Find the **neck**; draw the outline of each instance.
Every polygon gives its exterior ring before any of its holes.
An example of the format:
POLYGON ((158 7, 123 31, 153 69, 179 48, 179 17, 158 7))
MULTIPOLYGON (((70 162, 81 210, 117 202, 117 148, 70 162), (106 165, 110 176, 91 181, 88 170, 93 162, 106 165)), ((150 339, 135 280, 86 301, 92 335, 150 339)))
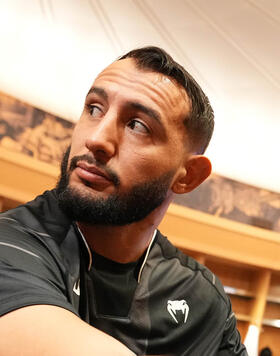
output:
POLYGON ((171 201, 171 197, 169 197, 161 206, 156 209, 144 219, 138 222, 127 225, 121 226, 92 225, 87 223, 79 222, 77 223, 87 242, 90 248, 97 253, 107 258, 120 263, 127 263, 136 261, 141 257, 148 246, 153 236, 155 230, 158 226, 162 219, 171 201))

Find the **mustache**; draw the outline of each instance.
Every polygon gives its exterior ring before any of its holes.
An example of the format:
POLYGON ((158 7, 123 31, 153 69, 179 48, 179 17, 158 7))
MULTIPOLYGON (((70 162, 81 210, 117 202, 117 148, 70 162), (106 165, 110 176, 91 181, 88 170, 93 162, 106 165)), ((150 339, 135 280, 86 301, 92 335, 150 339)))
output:
POLYGON ((76 156, 75 156, 71 159, 69 168, 69 172, 73 171, 77 166, 78 161, 84 161, 88 163, 94 165, 104 171, 108 176, 115 186, 119 186, 120 185, 120 181, 119 177, 115 171, 103 164, 97 161, 93 156, 87 154, 76 156))

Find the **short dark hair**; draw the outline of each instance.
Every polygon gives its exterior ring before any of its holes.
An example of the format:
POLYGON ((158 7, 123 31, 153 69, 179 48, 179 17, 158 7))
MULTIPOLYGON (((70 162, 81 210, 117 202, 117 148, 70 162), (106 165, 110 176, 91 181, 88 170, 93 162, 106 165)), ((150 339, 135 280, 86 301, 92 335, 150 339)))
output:
POLYGON ((272 352, 270 348, 268 347, 264 347, 266 348, 261 349, 260 354, 260 356, 272 356, 272 352))
POLYGON ((185 118, 184 123, 190 138, 192 147, 198 155, 204 153, 209 143, 213 133, 214 125, 214 113, 209 101, 209 100, 201 88, 191 75, 179 64, 164 50, 158 47, 150 46, 141 48, 135 49, 117 59, 120 60, 127 58, 133 58, 135 61, 138 68, 144 70, 149 70, 163 74, 173 79, 184 88, 191 102, 191 110, 189 115, 185 118))

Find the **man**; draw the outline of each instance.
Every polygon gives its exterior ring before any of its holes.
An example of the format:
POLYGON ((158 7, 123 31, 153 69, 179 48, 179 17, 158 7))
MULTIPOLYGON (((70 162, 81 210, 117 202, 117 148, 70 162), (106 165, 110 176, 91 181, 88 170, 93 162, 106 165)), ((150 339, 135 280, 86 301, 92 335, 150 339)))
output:
POLYGON ((164 51, 153 46, 132 51, 113 63, 98 75, 86 98, 83 113, 73 132, 72 143, 63 160, 60 179, 56 189, 48 192, 29 203, 1 215, 1 289, 0 293, 1 331, 0 354, 15 355, 27 347, 29 352, 21 355, 124 355, 133 352, 138 355, 150 354, 195 355, 247 355, 236 327, 236 321, 229 302, 218 279, 208 270, 173 247, 157 229, 174 195, 190 192, 208 177, 211 171, 211 164, 203 154, 211 138, 214 124, 212 110, 207 98, 193 78, 164 51), (97 328, 114 337, 107 342, 105 334, 100 333, 97 328), (116 340, 126 345, 128 349, 123 348, 116 340))

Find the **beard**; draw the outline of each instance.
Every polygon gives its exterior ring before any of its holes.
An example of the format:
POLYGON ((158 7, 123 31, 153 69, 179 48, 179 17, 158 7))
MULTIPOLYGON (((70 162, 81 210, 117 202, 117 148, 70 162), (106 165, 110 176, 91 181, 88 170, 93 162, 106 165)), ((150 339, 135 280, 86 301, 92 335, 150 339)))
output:
POLYGON ((70 175, 75 168, 78 161, 82 160, 101 168, 110 176, 112 182, 117 188, 120 184, 120 180, 117 174, 112 171, 107 167, 97 162, 93 157, 88 155, 76 156, 72 158, 68 169, 68 165, 70 150, 69 146, 63 157, 61 164, 61 174, 58 182, 56 188, 59 206, 72 220, 85 223, 100 225, 120 226, 130 224, 142 220, 163 203, 166 197, 175 171, 170 171, 156 179, 132 186, 128 193, 113 193, 106 198, 90 196, 86 191, 82 192, 78 189, 69 185, 70 175))

